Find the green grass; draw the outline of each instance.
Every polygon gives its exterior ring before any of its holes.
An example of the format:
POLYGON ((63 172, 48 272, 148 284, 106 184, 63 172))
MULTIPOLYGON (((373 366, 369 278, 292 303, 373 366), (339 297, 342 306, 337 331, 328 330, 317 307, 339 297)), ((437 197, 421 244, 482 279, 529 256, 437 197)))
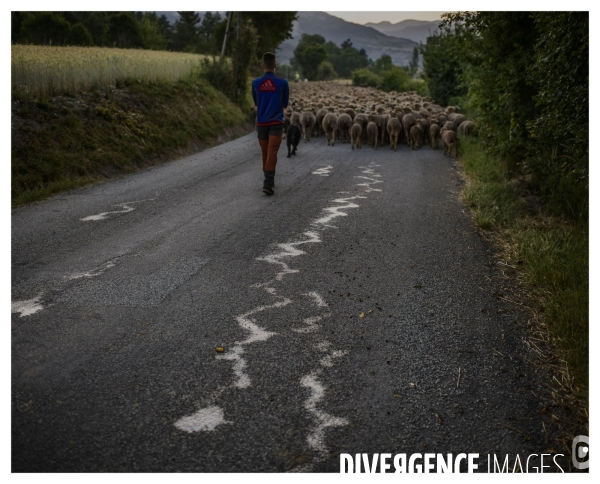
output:
POLYGON ((526 204, 506 175, 506 170, 502 163, 490 157, 475 139, 463 139, 461 145, 461 158, 469 183, 461 194, 461 199, 472 208, 473 222, 481 229, 496 232, 507 247, 514 261, 522 271, 529 289, 537 305, 536 311, 561 349, 562 355, 580 391, 580 396, 587 402, 589 371, 589 260, 588 256, 589 236, 587 221, 575 223, 542 214, 531 215, 526 209, 526 204))
POLYGON ((116 91, 99 91, 49 99, 21 99, 17 115, 24 120, 23 126, 12 135, 12 206, 42 199, 52 194, 96 181, 131 172, 159 161, 164 161, 191 152, 191 143, 210 144, 228 128, 247 125, 249 115, 201 78, 191 78, 174 82, 136 82, 118 85, 116 91))

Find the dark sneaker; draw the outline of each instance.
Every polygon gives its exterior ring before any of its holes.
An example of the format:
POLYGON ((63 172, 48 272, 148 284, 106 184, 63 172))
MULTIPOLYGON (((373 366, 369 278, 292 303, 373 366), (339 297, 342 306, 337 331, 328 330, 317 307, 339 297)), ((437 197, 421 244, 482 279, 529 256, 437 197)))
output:
POLYGON ((273 195, 274 193, 273 187, 263 187, 263 192, 268 195, 273 195))

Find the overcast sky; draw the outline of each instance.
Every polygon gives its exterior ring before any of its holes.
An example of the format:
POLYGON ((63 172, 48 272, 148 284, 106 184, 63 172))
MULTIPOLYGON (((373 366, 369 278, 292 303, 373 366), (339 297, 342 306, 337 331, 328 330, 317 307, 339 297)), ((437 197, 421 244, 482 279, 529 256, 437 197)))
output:
POLYGON ((388 21, 392 23, 396 23, 408 19, 432 21, 435 20, 439 20, 444 11, 423 11, 419 12, 401 11, 379 12, 372 11, 368 12, 354 12, 332 11, 326 11, 330 14, 343 19, 347 21, 359 24, 363 24, 371 22, 376 23, 383 21, 388 21))

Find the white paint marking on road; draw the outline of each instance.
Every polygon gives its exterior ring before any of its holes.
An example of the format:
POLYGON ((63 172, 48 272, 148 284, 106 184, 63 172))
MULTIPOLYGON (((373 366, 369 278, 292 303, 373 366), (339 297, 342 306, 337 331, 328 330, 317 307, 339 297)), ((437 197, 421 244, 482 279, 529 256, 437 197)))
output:
POLYGON ((112 214, 127 213, 136 209, 128 205, 124 204, 122 205, 116 205, 118 206, 122 206, 123 210, 119 211, 113 211, 105 212, 95 215, 93 215, 79 219, 82 221, 97 221, 107 219, 108 215, 112 214))
POLYGON ((301 328, 292 328, 292 331, 299 333, 308 333, 316 331, 320 328, 316 323, 326 318, 331 316, 331 312, 321 316, 315 316, 303 319, 305 326, 301 328))
MULTIPOLYGON (((324 399, 325 393, 325 388, 318 379, 318 377, 324 369, 320 368, 315 370, 311 373, 301 378, 300 385, 311 390, 311 394, 304 403, 304 407, 312 414, 314 423, 307 438, 308 446, 317 453, 312 462, 295 468, 292 472, 312 472, 315 463, 322 462, 328 458, 329 453, 325 444, 325 432, 327 428, 348 425, 349 421, 347 419, 333 416, 318 408, 318 404, 324 399)), ((340 358, 348 354, 348 351, 336 350, 331 352, 319 361, 320 365, 324 368, 332 367, 335 359, 340 358)), ((324 340, 313 346, 321 352, 328 352, 331 345, 330 341, 324 340)))
POLYGON ((251 384, 250 378, 244 371, 247 365, 246 360, 241 356, 244 352, 242 345, 236 345, 225 354, 217 355, 217 359, 222 359, 232 361, 234 361, 232 368, 236 377, 233 383, 233 386, 240 389, 248 388, 251 384))
POLYGON ((349 353, 346 351, 338 350, 334 350, 330 355, 327 355, 320 360, 320 364, 325 367, 332 367, 334 363, 334 359, 343 357, 344 356, 349 353))
POLYGON ((275 274, 275 278, 263 283, 254 284, 252 287, 265 287, 268 293, 273 288, 267 287, 276 281, 281 281, 285 275, 300 272, 296 269, 290 269, 288 265, 280 259, 291 257, 295 257, 307 253, 297 248, 295 246, 311 243, 320 243, 321 241, 319 234, 313 231, 308 231, 303 234, 309 238, 307 239, 294 242, 277 244, 277 246, 281 251, 258 258, 256 259, 258 260, 267 262, 271 264, 276 264, 281 266, 282 270, 275 274))
POLYGON ((358 178, 370 180, 374 183, 383 183, 382 181, 378 180, 377 181, 374 177, 378 175, 373 175, 373 177, 360 176, 356 176, 353 178, 358 178))
POLYGON ((291 299, 280 296, 275 296, 282 299, 282 300, 269 306, 260 306, 242 315, 237 316, 235 319, 242 328, 250 332, 250 334, 244 341, 236 341, 231 349, 226 353, 217 355, 218 359, 233 361, 233 370, 235 375, 235 379, 232 384, 235 388, 242 389, 248 388, 251 384, 250 378, 245 371, 247 365, 246 361, 242 356, 244 352, 243 346, 258 342, 265 341, 278 333, 267 331, 256 324, 255 320, 249 318, 250 316, 268 309, 280 308, 286 306, 292 302, 291 299))
MULTIPOLYGON (((297 246, 309 243, 321 243, 321 238, 317 232, 309 231, 303 234, 307 239, 292 242, 277 244, 279 251, 256 259, 280 266, 281 270, 269 281, 250 286, 264 289, 266 293, 281 300, 269 306, 259 306, 235 318, 239 325, 251 333, 245 340, 235 342, 228 352, 217 355, 218 359, 232 361, 235 377, 232 383, 218 388, 208 399, 214 402, 227 388, 245 389, 251 386, 251 380, 246 371, 247 363, 244 357, 244 345, 265 341, 277 334, 259 326, 250 316, 266 310, 284 307, 294 302, 289 298, 277 295, 276 289, 271 285, 282 280, 286 276, 300 271, 291 267, 281 259, 307 254, 297 246)), ((320 454, 311 463, 296 468, 297 471, 310 471, 315 463, 326 459, 325 432, 327 428, 349 424, 347 419, 332 416, 318 409, 317 405, 324 397, 324 388, 317 378, 324 369, 333 366, 335 359, 347 354, 347 351, 335 350, 324 356, 319 362, 321 367, 301 379, 301 385, 311 390, 311 394, 304 406, 313 416, 316 421, 314 428, 307 438, 308 445, 320 454)), ((220 410, 218 422, 214 425, 206 423, 205 417, 206 409, 202 409, 190 416, 184 417, 174 425, 182 430, 191 431, 212 430, 221 423, 233 423, 224 421, 224 415, 222 410, 215 406, 206 408, 220 410)), ((360 195, 332 200, 338 205, 323 209, 329 214, 312 221, 311 225, 320 225, 322 229, 332 226, 327 223, 338 216, 348 216, 343 210, 360 207, 351 200, 368 198, 360 195)), ((306 326, 302 328, 292 328, 296 333, 309 333, 319 329, 317 323, 326 317, 330 317, 331 313, 324 314, 303 319, 306 326)), ((303 294, 312 298, 318 307, 328 307, 327 303, 316 291, 303 294)), ((327 341, 321 341, 315 346, 319 351, 327 353, 331 344, 327 341)), ((367 186, 365 192, 381 190, 371 188, 371 184, 383 182, 370 178, 366 178, 372 181, 360 185, 367 186)), ((380 175, 375 174, 372 167, 378 165, 370 164, 363 172, 374 177, 380 175)), ((327 171, 334 167, 328 166, 313 174, 327 176, 327 171)))
POLYGON ((312 415, 316 422, 307 438, 308 447, 322 455, 326 453, 327 449, 325 442, 325 431, 327 428, 344 426, 350 424, 347 419, 333 416, 318 408, 318 404, 323 400, 325 392, 325 388, 317 379, 319 371, 316 371, 311 374, 303 377, 300 382, 303 387, 310 389, 311 394, 304 404, 304 406, 312 415))
POLYGON ((325 341, 320 342, 315 345, 315 348, 322 352, 326 352, 328 351, 331 344, 330 342, 325 340, 325 341))
MULTIPOLYGON (((274 278, 266 282, 252 285, 251 287, 262 288, 270 295, 281 300, 271 305, 261 305, 243 314, 236 316, 235 318, 240 327, 250 332, 249 336, 244 341, 236 341, 233 347, 224 353, 216 355, 217 359, 233 361, 232 367, 235 377, 231 384, 222 387, 212 394, 211 399, 216 399, 228 388, 245 389, 251 387, 251 379, 246 372, 247 364, 246 360, 243 356, 244 352, 244 346, 254 343, 265 341, 278 333, 268 331, 258 325, 251 316, 266 310, 282 308, 292 303, 292 299, 277 295, 276 289, 270 286, 275 282, 282 280, 285 275, 298 272, 298 270, 291 269, 286 263, 282 262, 282 258, 296 257, 306 253, 296 247, 300 245, 310 243, 321 243, 320 235, 313 231, 308 231, 303 234, 307 239, 289 243, 276 244, 280 251, 257 259, 272 264, 280 265, 283 269, 276 273, 274 278)), ((180 421, 194 416, 183 417, 180 421)), ((202 428, 198 430, 206 430, 202 428)))
POLYGON ((144 200, 141 200, 129 202, 120 203, 113 206, 122 207, 123 210, 115 211, 104 212, 99 214, 93 215, 79 219, 82 221, 97 221, 106 219, 110 214, 114 214, 127 213, 136 209, 130 206, 131 205, 136 203, 140 203, 146 201, 151 201, 156 199, 148 199, 144 200))
POLYGON ((339 203, 344 203, 347 205, 328 207, 323 210, 329 214, 316 220, 311 223, 314 224, 318 224, 323 225, 327 224, 336 217, 345 216, 349 215, 342 210, 353 208, 358 208, 359 205, 349 201, 356 199, 362 199, 367 198, 363 196, 357 195, 352 197, 336 199, 332 202, 339 203))
POLYGON ((364 190, 366 192, 364 193, 376 192, 380 192, 383 190, 379 189, 371 188, 369 183, 365 183, 361 184, 357 184, 357 186, 365 186, 368 188, 364 190))
POLYGON ((21 318, 22 317, 31 315, 45 308, 39 303, 42 295, 41 294, 36 297, 32 299, 23 301, 19 301, 11 302, 11 313, 19 313, 21 318))
POLYGON ((370 176, 369 177, 363 176, 356 176, 356 178, 360 178, 370 180, 370 182, 362 183, 357 184, 357 186, 363 186, 368 187, 364 190, 366 193, 375 192, 381 192, 381 189, 374 188, 370 186, 378 183, 383 183, 383 181, 374 178, 381 178, 381 175, 375 173, 373 167, 381 165, 376 165, 371 163, 368 167, 360 167, 365 169, 361 172, 370 176))
POLYGON ((314 291, 312 291, 306 294, 306 295, 312 298, 317 306, 320 307, 328 307, 328 305, 325 301, 320 294, 314 291))
POLYGON ((69 280, 73 280, 81 278, 88 278, 95 277, 100 275, 107 270, 111 268, 116 266, 115 262, 109 261, 96 268, 86 272, 76 273, 72 275, 65 277, 69 280))
POLYGON ((223 409, 217 406, 209 406, 211 407, 202 408, 192 415, 184 417, 178 420, 174 425, 179 429, 189 433, 204 431, 213 431, 219 425, 231 423, 224 419, 224 413, 223 409))
POLYGON ((327 167, 323 167, 318 169, 314 172, 312 172, 313 175, 328 176, 329 176, 330 171, 333 169, 333 166, 329 165, 325 166, 327 167))

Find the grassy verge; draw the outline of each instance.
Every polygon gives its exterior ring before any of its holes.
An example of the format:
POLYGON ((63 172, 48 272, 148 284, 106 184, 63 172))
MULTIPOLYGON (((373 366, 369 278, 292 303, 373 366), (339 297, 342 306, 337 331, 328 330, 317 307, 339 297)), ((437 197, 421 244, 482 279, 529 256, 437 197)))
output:
POLYGON ((461 161, 469 182, 461 194, 461 199, 471 207, 474 222, 479 228, 492 234, 502 249, 502 253, 521 276, 529 293, 535 319, 547 328, 574 381, 572 388, 587 407, 589 374, 588 295, 589 279, 588 250, 589 236, 587 220, 576 224, 545 215, 535 197, 530 194, 524 197, 522 184, 507 179, 503 164, 489 157, 477 140, 465 139, 462 143, 461 161))
POLYGON ((103 179, 131 172, 145 166, 175 158, 212 144, 227 130, 242 134, 248 125, 249 113, 233 103, 223 94, 201 79, 189 77, 175 82, 139 82, 121 83, 109 89, 43 99, 13 97, 12 112, 12 202, 13 206, 41 199, 58 192, 103 179))

